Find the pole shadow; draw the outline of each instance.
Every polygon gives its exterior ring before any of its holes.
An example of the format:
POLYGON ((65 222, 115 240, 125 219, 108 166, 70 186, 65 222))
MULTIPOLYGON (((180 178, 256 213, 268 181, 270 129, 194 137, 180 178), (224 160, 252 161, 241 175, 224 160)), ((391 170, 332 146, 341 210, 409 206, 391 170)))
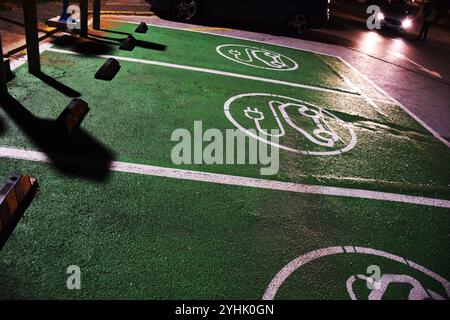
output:
POLYGON ((87 39, 83 39, 75 37, 68 35, 63 35, 52 40, 52 43, 62 48, 79 53, 85 55, 103 55, 112 53, 113 48, 116 44, 115 42, 111 42, 103 41, 105 42, 96 41, 92 41, 87 39))
MULTIPOLYGON (((159 51, 165 51, 167 50, 167 46, 162 44, 145 41, 136 39, 135 44, 137 47, 141 47, 141 48, 159 51)), ((117 46, 117 45, 121 45, 119 44, 127 38, 119 38, 104 36, 99 35, 95 34, 89 34, 89 39, 93 41, 101 41, 99 42, 107 41, 108 43, 112 43, 117 46)))
MULTIPOLYGON (((64 35, 59 37, 55 37, 52 41, 53 44, 62 48, 84 55, 107 55, 112 53, 115 47, 119 46, 122 41, 126 39, 126 37, 120 38, 104 36, 90 33, 88 39, 84 39, 68 35, 64 35)), ((135 45, 142 48, 160 51, 166 51, 167 46, 160 44, 136 39, 135 45)), ((123 33, 127 36, 131 34, 123 33)))
POLYGON ((109 175, 109 170, 114 159, 114 154, 93 137, 81 128, 77 130, 70 136, 64 134, 59 123, 53 120, 39 118, 35 116, 29 111, 18 101, 14 97, 7 95, 1 99, 0 104, 3 109, 20 128, 33 142, 39 149, 47 155, 50 160, 51 165, 60 172, 68 176, 81 177, 87 179, 101 182, 106 181, 109 175))
POLYGON ((112 33, 122 35, 128 36, 133 34, 125 32, 124 32, 112 30, 104 29, 98 29, 98 31, 100 31, 108 33, 112 33))
POLYGON ((80 95, 82 94, 55 79, 49 76, 42 72, 37 72, 39 73, 33 73, 33 75, 42 81, 46 84, 63 94, 68 97, 74 98, 82 96, 80 95))
POLYGON ((5 133, 6 129, 6 127, 2 118, 0 118, 0 137, 5 133))

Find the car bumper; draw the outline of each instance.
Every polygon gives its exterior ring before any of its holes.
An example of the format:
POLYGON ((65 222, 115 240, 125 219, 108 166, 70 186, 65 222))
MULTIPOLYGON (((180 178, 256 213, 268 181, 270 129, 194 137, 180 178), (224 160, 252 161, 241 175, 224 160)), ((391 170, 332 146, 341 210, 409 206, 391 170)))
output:
POLYGON ((321 15, 317 15, 311 16, 309 17, 310 23, 310 28, 320 28, 325 27, 329 20, 330 20, 331 12, 329 8, 321 15))
POLYGON ((381 28, 384 29, 388 29, 400 31, 407 31, 408 29, 403 27, 400 23, 400 26, 399 24, 384 22, 381 23, 381 28))

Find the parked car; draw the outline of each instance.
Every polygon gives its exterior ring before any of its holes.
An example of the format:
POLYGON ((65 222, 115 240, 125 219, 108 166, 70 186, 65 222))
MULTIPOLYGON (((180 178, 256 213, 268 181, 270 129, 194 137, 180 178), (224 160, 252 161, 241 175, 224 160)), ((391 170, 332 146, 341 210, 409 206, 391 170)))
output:
POLYGON ((166 12, 171 13, 172 17, 180 21, 189 22, 193 21, 202 16, 212 16, 266 23, 276 25, 283 25, 290 36, 301 37, 305 33, 308 28, 319 28, 324 26, 330 17, 330 0, 149 0, 153 11, 158 12, 166 12))
POLYGON ((393 1, 390 3, 386 3, 381 6, 381 11, 378 15, 378 17, 381 22, 381 29, 393 29, 400 32, 404 32, 412 28, 413 24, 412 8, 407 5, 402 1, 393 1))

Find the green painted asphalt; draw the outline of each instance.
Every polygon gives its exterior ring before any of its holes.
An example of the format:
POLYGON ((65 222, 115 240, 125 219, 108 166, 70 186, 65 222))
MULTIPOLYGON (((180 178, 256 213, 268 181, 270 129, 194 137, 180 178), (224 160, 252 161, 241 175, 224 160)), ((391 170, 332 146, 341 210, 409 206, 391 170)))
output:
MULTIPOLYGON (((194 121, 202 121, 204 130, 215 127, 225 134, 225 129, 235 129, 224 113, 224 104, 229 98, 244 93, 269 93, 298 99, 324 108, 349 124, 356 134, 357 142, 353 149, 341 155, 327 156, 317 156, 303 155, 284 150, 280 150, 280 169, 277 175, 264 178, 286 181, 354 187, 376 190, 448 198, 450 179, 449 167, 450 151, 397 106, 378 104, 385 115, 380 114, 359 97, 345 96, 254 81, 121 61, 122 69, 112 82, 97 81, 92 77, 105 60, 48 52, 42 55, 43 69, 45 73, 82 94, 81 98, 88 102, 91 110, 83 124, 83 130, 108 149, 120 161, 255 177, 260 177, 260 165, 173 165, 171 158, 172 150, 177 143, 170 140, 174 129, 183 128, 194 134, 194 121)), ((37 117, 47 119, 55 119, 71 99, 26 73, 26 65, 17 70, 17 78, 10 83, 10 92, 22 105, 37 117)), ((1 139, 3 146, 36 150, 41 148, 33 137, 37 132, 29 136, 1 109, 0 115, 5 119, 6 129, 1 139)), ((316 151, 328 149, 314 146, 300 134, 291 129, 279 142, 296 148, 316 151)), ((260 104, 261 108, 269 103, 266 98, 257 98, 248 102, 260 104)), ((250 120, 242 112, 235 117, 243 123, 250 120)), ((344 132, 345 142, 349 144, 349 134, 344 132)), ((237 106, 245 107, 243 100, 237 102, 237 106)))
MULTIPOLYGON (((70 173, 55 165, 0 158, 0 178, 14 171, 36 176, 42 189, 0 254, 0 298, 77 298, 261 299, 272 278, 290 261, 311 251, 332 246, 359 246, 382 250, 416 262, 449 280, 449 210, 390 202, 302 194, 204 183, 113 172, 89 172, 82 168, 70 173), (66 290, 66 267, 77 264, 82 270, 82 290, 66 290)), ((355 132, 357 142, 353 149, 339 155, 319 156, 303 155, 280 150, 280 172, 265 179, 360 188, 450 199, 450 151, 395 104, 379 102, 377 111, 360 96, 316 91, 184 70, 120 61, 122 69, 112 82, 96 81, 93 76, 105 59, 46 52, 42 56, 43 73, 80 93, 91 109, 80 130, 65 146, 65 156, 100 157, 134 163, 260 178, 260 165, 174 165, 169 157, 176 143, 169 140, 174 129, 184 128, 193 133, 194 121, 203 121, 203 129, 216 128, 223 132, 234 127, 224 113, 224 104, 229 98, 246 93, 276 94, 274 100, 283 103, 293 102, 288 97, 316 105, 342 120, 355 132)), ((216 46, 232 40, 226 38, 152 27, 147 35, 135 35, 141 39, 167 45, 167 51, 137 48, 132 53, 111 49, 103 53, 182 64, 336 88, 346 87, 344 77, 353 82, 373 99, 388 99, 350 68, 335 58, 266 45, 261 46, 299 60, 300 70, 276 73, 236 64, 214 53, 216 46), (184 55, 179 51, 188 43, 195 44, 184 55), (214 51, 211 55, 202 55, 200 48, 214 51)), ((16 77, 9 85, 10 94, 20 103, 13 109, 0 108, 0 146, 49 152, 49 141, 41 138, 71 99, 40 80, 27 74, 25 65, 16 70, 16 77)), ((366 255, 338 255, 313 261, 295 272, 284 282, 276 296, 281 299, 316 298, 349 299, 345 283, 352 275, 365 274, 368 266, 378 265, 383 274, 406 274, 419 281, 422 286, 448 298, 442 285, 422 273, 383 258, 366 255)), ((238 99, 230 108, 238 123, 248 126, 255 125, 241 112, 248 106, 267 111, 271 96, 238 99)), ((284 145, 316 151, 324 150, 285 124, 287 135, 280 140, 284 145)), ((329 124, 342 139, 336 145, 345 146, 350 138, 349 131, 331 119, 329 124)), ((386 298, 407 297, 409 288, 393 285, 386 298)), ((290 119, 310 132, 315 128, 294 112, 290 119)), ((358 282, 353 288, 360 299, 369 295, 364 283, 358 282)), ((131 32, 136 26, 117 24, 113 32, 131 32)), ((266 117, 263 127, 272 128, 277 122, 266 117)), ((232 39, 233 43, 251 45, 255 43, 232 39)))
MULTIPOLYGON (((449 234, 450 210, 376 201, 305 195, 118 173, 111 173, 107 182, 90 182, 80 178, 69 178, 52 170, 46 164, 1 160, 0 175, 4 176, 13 170, 31 173, 39 179, 41 190, 0 255, 0 298, 150 298, 187 299, 191 298, 216 299, 261 299, 272 278, 290 261, 310 251, 337 245, 352 245, 374 248, 404 257, 420 264, 449 280, 450 276, 448 265, 450 248, 449 234), (66 268, 70 265, 78 265, 82 271, 81 291, 66 290, 66 268)), ((425 286, 443 295, 443 289, 431 279, 387 260, 370 257, 345 257, 337 256, 315 261, 294 273, 280 289, 278 298, 317 298, 346 299, 345 282, 352 274, 364 274, 369 265, 377 264, 384 273, 403 273, 413 276, 425 286)), ((367 293, 361 290, 359 298, 367 293)))
MULTIPOLYGON (((313 53, 259 43, 193 32, 155 27, 150 26, 149 31, 145 34, 133 33, 138 25, 125 23, 114 23, 108 22, 103 32, 94 33, 98 36, 91 35, 91 39, 97 39, 96 45, 83 43, 75 45, 64 41, 56 41, 56 48, 74 50, 89 53, 100 53, 165 62, 217 70, 225 72, 231 72, 285 81, 335 89, 352 90, 350 86, 346 84, 340 76, 332 71, 332 66, 324 63, 321 57, 313 53), (229 60, 218 54, 215 48, 226 44, 244 45, 273 51, 291 59, 298 64, 298 69, 291 71, 274 71, 252 67, 229 60), (137 45, 132 52, 119 50, 118 44, 131 33, 138 41, 137 45)), ((249 59, 243 50, 241 57, 245 60, 249 59)), ((253 61, 260 61, 253 57, 253 61)))
MULTIPOLYGON (((145 34, 134 33, 137 24, 116 22, 109 20, 101 33, 99 38, 93 35, 90 37, 99 41, 97 45, 81 44, 75 45, 60 41, 56 42, 56 48, 72 50, 88 53, 101 51, 108 54, 141 59, 154 60, 171 63, 206 68, 227 72, 231 72, 260 77, 333 89, 354 90, 349 84, 344 81, 344 77, 356 84, 366 95, 373 99, 386 99, 386 96, 378 91, 360 75, 346 65, 338 58, 290 48, 282 47, 265 43, 220 36, 199 32, 173 29, 157 26, 149 26, 149 31, 145 34), (298 64, 298 69, 287 71, 273 71, 236 63, 225 58, 217 53, 217 47, 232 44, 273 51, 291 59, 298 64), (139 41, 132 53, 118 49, 119 43, 129 35, 133 35, 139 41)), ((247 60, 245 53, 241 52, 242 58, 247 60)))

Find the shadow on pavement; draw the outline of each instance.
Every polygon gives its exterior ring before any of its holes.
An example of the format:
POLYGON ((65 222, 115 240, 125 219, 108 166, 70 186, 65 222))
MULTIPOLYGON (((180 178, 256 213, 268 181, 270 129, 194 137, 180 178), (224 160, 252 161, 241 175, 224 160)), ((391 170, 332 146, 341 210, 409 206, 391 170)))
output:
MULTIPOLYGON (((119 38, 100 35, 94 33, 90 33, 88 39, 84 39, 67 35, 56 37, 52 40, 52 43, 62 48, 85 55, 107 55, 112 53, 115 47, 119 46, 120 44, 127 37, 121 37, 119 38)), ((144 41, 136 39, 135 46, 152 50, 165 51, 168 47, 161 44, 144 41)), ((125 32, 124 35, 129 36, 125 32)))
MULTIPOLYGON (((119 44, 127 38, 119 38, 111 37, 95 34, 91 33, 93 34, 89 34, 89 39, 93 41, 105 42, 110 43, 114 45, 121 45, 119 44)), ((140 40, 136 39, 135 46, 143 48, 153 50, 162 51, 166 51, 167 47, 167 46, 161 44, 150 42, 140 40)))
MULTIPOLYGON (((281 26, 273 25, 243 20, 239 20, 231 18, 210 17, 205 17, 197 18, 196 21, 189 22, 189 24, 194 26, 201 27, 208 27, 227 28, 240 30, 252 32, 269 34, 279 36, 285 35, 285 29, 281 26)), ((175 19, 167 12, 161 12, 155 9, 154 12, 158 17, 158 18, 174 22, 180 22, 175 19)))
POLYGON ((3 120, 2 119, 1 117, 0 119, 0 137, 3 135, 6 130, 6 128, 3 120))
POLYGON ((343 37, 338 36, 338 35, 321 32, 320 30, 314 30, 312 29, 307 32, 303 38, 303 40, 313 41, 323 43, 334 45, 349 47, 352 47, 356 45, 355 42, 352 41, 343 37))
POLYGON ((104 29, 99 29, 98 31, 109 33, 112 33, 126 36, 133 35, 130 33, 124 32, 112 30, 104 29))
MULTIPOLYGON (((13 24, 17 25, 18 26, 22 27, 26 26, 22 22, 6 18, 7 17, 0 16, 0 20, 13 24)), ((49 31, 42 29, 38 28, 38 31, 43 33, 47 33, 49 31)))
POLYGON ((49 76, 42 72, 38 72, 40 73, 34 73, 33 75, 35 76, 46 84, 50 86, 61 93, 69 97, 74 98, 79 97, 82 95, 80 93, 67 86, 55 79, 49 76))
POLYGON ((0 101, 1 106, 12 119, 21 129, 50 159, 52 166, 65 175, 85 178, 97 181, 106 181, 108 177, 110 168, 114 154, 89 134, 80 128, 69 136, 63 134, 60 126, 56 121, 47 119, 42 119, 35 116, 9 94, 0 101))
POLYGON ((52 43, 62 48, 86 55, 99 55, 110 54, 114 50, 112 46, 116 44, 112 42, 111 43, 105 42, 107 43, 97 41, 93 41, 72 36, 68 35, 63 36, 52 39, 52 43))

